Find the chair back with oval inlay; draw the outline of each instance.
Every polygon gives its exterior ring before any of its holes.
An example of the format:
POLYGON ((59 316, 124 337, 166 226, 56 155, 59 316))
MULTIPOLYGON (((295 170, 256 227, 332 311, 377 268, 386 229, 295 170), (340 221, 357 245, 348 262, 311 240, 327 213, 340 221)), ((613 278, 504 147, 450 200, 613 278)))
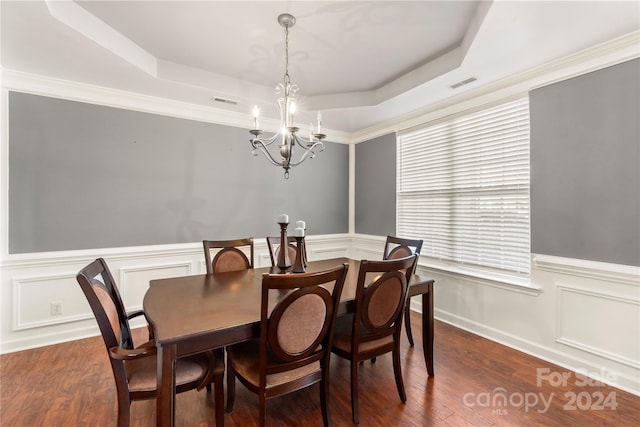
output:
MULTIPOLYGON (((152 329, 149 325, 149 341, 137 346, 134 345, 129 320, 135 317, 145 315, 141 309, 127 314, 113 277, 104 259, 98 258, 83 268, 76 276, 78 282, 89 303, 98 324, 110 361, 116 385, 118 407, 117 426, 129 426, 131 401, 155 398, 157 393, 157 352, 152 329)), ((223 390, 224 358, 221 350, 214 350, 181 358, 176 361, 176 383, 175 394, 194 389, 209 388, 211 383, 215 383, 215 404, 216 425, 222 427, 224 422, 223 390)))
MULTIPOLYGON (((402 238, 393 236, 387 236, 383 256, 384 260, 402 258, 414 254, 418 255, 418 259, 423 244, 423 240, 402 238)), ((410 299, 406 304, 405 309, 404 322, 406 331, 410 346, 414 346, 414 342, 412 334, 410 316, 410 299)), ((414 273, 418 263, 417 261, 416 261, 414 268, 414 273)))
POLYGON ((253 237, 228 240, 204 240, 203 245, 204 249, 207 274, 246 270, 254 267, 254 241, 253 237), (212 260, 212 250, 218 250, 212 260), (248 250, 249 256, 245 255, 248 250), (240 249, 244 247, 244 251, 240 249))
POLYGON ((403 403, 407 400, 402 378, 400 360, 400 334, 404 307, 406 302, 409 278, 412 274, 418 256, 414 254, 403 258, 379 261, 361 261, 356 290, 355 314, 338 318, 335 330, 332 352, 341 357, 350 360, 351 368, 351 394, 353 423, 359 424, 358 397, 358 363, 368 359, 374 360, 378 356, 392 352, 394 372, 397 390, 403 403))
POLYGON ((326 271, 300 274, 264 274, 262 282, 260 338, 227 347, 227 411, 232 412, 235 396, 235 378, 239 379, 248 389, 259 395, 259 426, 266 426, 266 400, 304 388, 316 383, 320 383, 321 404, 324 426, 329 424, 328 406, 329 360, 337 311, 348 268, 348 263, 326 271))

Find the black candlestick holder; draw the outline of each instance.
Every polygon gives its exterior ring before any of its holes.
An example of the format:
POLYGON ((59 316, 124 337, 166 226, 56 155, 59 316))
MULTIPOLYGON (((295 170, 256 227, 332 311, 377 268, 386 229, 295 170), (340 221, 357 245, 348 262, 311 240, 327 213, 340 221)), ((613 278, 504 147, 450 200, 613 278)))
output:
POLYGON ((277 267, 283 270, 288 269, 291 265, 288 253, 287 233, 287 229, 288 223, 279 222, 280 228, 280 244, 277 263, 277 267))
POLYGON ((302 255, 302 261, 305 268, 308 265, 307 262, 306 241, 306 237, 303 237, 300 243, 298 243, 298 247, 302 248, 301 249, 302 255))
POLYGON ((305 273, 305 264, 303 260, 304 254, 304 237, 299 236, 295 236, 296 242, 297 242, 296 249, 296 258, 293 266, 292 273, 305 273))

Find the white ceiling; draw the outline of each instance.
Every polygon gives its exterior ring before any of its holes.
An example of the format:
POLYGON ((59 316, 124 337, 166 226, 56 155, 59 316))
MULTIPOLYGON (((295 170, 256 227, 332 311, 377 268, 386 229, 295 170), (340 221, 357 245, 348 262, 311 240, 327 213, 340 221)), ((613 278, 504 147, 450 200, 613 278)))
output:
POLYGON ((516 74, 640 29, 640 1, 532 1, 250 1, 139 1, 19 2, 1 1, 1 62, 4 69, 48 76, 249 114, 255 103, 268 115, 276 115, 274 87, 284 74, 284 30, 277 22, 278 14, 288 12, 298 19, 290 31, 290 76, 300 86, 300 119, 307 120, 322 109, 325 127, 350 134, 460 93, 516 74), (453 90, 449 86, 473 76, 477 81, 453 90), (215 97, 238 102, 234 104, 212 101, 215 97))

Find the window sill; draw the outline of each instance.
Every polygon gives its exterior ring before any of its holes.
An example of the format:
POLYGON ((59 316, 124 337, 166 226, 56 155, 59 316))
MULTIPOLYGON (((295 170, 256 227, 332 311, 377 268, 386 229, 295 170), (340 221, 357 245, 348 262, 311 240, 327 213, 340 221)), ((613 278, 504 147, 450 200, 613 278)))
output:
POLYGON ((494 287, 506 290, 534 296, 538 296, 543 292, 542 288, 537 287, 532 284, 530 276, 524 277, 517 277, 455 264, 439 262, 432 260, 426 261, 421 259, 418 264, 418 269, 426 272, 431 271, 440 275, 448 276, 457 279, 463 279, 469 282, 477 283, 481 285, 494 287))

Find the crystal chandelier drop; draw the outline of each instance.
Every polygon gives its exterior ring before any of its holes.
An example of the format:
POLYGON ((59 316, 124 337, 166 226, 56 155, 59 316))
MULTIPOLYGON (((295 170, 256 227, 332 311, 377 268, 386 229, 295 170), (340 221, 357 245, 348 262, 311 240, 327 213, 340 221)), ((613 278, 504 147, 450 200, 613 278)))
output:
POLYGON ((299 127, 294 126, 293 121, 296 110, 296 94, 299 87, 291 82, 288 70, 289 60, 289 29, 296 23, 295 16, 285 13, 278 16, 278 22, 285 30, 285 72, 283 82, 276 85, 277 102, 279 106, 281 122, 280 130, 270 138, 263 139, 259 136, 264 132, 259 127, 258 117, 260 113, 256 105, 253 111, 253 129, 249 131, 253 136, 250 140, 253 155, 258 156, 257 149, 261 151, 273 165, 282 167, 285 171, 284 178, 289 179, 289 169, 300 164, 309 157, 315 157, 316 151, 320 152, 324 150, 322 140, 327 136, 321 133, 322 119, 318 112, 316 128, 311 124, 308 138, 298 136, 299 127), (281 141, 279 148, 280 161, 276 160, 279 154, 273 155, 268 148, 276 141, 281 141), (301 155, 296 161, 293 157, 294 151, 301 150, 301 155))

